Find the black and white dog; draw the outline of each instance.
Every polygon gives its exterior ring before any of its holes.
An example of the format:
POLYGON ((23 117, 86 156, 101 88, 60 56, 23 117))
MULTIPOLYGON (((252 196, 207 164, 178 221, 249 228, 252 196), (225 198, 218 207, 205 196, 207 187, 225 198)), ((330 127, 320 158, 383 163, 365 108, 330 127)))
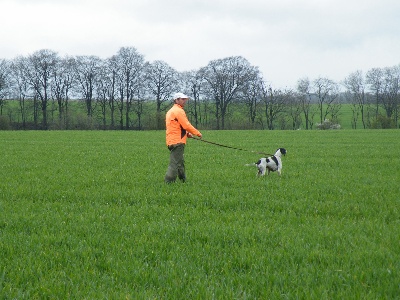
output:
POLYGON ((252 166, 256 165, 258 169, 257 176, 264 176, 267 171, 268 176, 270 172, 275 172, 276 170, 278 174, 281 175, 282 169, 282 162, 281 157, 285 155, 287 153, 286 149, 282 148, 278 148, 276 152, 273 156, 266 157, 259 159, 257 163, 249 164, 245 165, 248 166, 252 166))

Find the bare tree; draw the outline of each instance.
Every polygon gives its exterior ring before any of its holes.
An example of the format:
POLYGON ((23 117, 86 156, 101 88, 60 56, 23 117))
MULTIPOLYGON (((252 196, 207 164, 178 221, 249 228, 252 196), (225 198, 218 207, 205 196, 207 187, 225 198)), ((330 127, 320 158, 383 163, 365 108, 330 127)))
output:
POLYGON ((369 89, 374 92, 375 102, 375 118, 377 118, 379 114, 379 106, 382 100, 381 100, 383 96, 384 82, 384 74, 383 69, 379 68, 374 68, 370 70, 369 70, 366 75, 366 83, 369 84, 369 89))
POLYGON ((307 130, 312 128, 314 122, 313 119, 316 112, 313 106, 311 86, 310 80, 307 78, 303 78, 298 81, 297 85, 297 89, 299 96, 300 105, 305 119, 305 129, 307 130))
POLYGON ((22 128, 26 130, 27 114, 26 99, 30 96, 30 88, 28 84, 28 80, 25 78, 25 74, 24 70, 27 66, 28 63, 26 58, 21 56, 14 59, 11 63, 10 69, 11 71, 11 77, 13 90, 13 94, 17 97, 19 105, 19 109, 21 116, 22 124, 22 128))
POLYGON ((383 107, 385 110, 387 117, 393 119, 397 128, 398 121, 398 114, 400 99, 399 101, 400 83, 400 64, 399 66, 389 67, 384 69, 384 87, 382 101, 383 107))
POLYGON ((176 70, 171 67, 166 63, 162 61, 155 61, 148 65, 146 69, 146 79, 147 89, 150 96, 155 98, 156 104, 156 128, 161 129, 165 126, 164 121, 161 114, 169 106, 164 103, 171 99, 171 95, 176 91, 178 84, 178 74, 176 70))
POLYGON ((263 91, 263 87, 265 84, 260 74, 256 75, 253 80, 249 81, 247 87, 244 91, 243 96, 243 101, 246 106, 248 110, 248 114, 250 123, 253 128, 254 128, 256 124, 256 120, 259 109, 259 107, 262 102, 263 91))
POLYGON ((143 124, 142 120, 145 109, 144 105, 146 100, 146 85, 144 81, 140 81, 135 92, 132 96, 133 96, 132 110, 135 114, 137 119, 135 123, 133 123, 137 126, 135 126, 138 130, 142 130, 143 128, 143 124))
MULTIPOLYGON (((105 65, 103 65, 103 69, 104 69, 102 73, 104 77, 103 79, 103 84, 106 89, 106 95, 103 96, 107 98, 108 106, 110 110, 110 126, 113 130, 115 127, 115 118, 116 102, 115 102, 117 90, 117 80, 118 64, 115 55, 105 61, 105 65)), ((105 119, 103 123, 104 125, 105 119)))
POLYGON ((52 76, 52 83, 51 90, 52 96, 57 102, 58 108, 59 128, 64 128, 68 129, 69 125, 68 110, 68 103, 70 96, 69 94, 71 90, 73 83, 74 75, 73 71, 75 60, 71 57, 65 57, 65 58, 58 60, 56 66, 53 71, 52 76))
POLYGON ((99 69, 101 64, 101 59, 96 56, 77 56, 76 59, 74 74, 76 83, 78 83, 75 86, 76 90, 81 96, 84 101, 86 109, 86 113, 89 119, 89 123, 91 121, 95 107, 94 95, 96 77, 99 73, 99 69))
POLYGON ((338 98, 339 93, 338 84, 331 80, 323 77, 319 77, 313 81, 314 92, 317 97, 317 101, 318 107, 320 114, 320 119, 321 125, 331 110, 331 106, 334 105, 334 101, 338 98))
POLYGON ((288 95, 288 113, 290 117, 292 122, 292 126, 291 126, 293 130, 300 129, 302 122, 301 113, 302 115, 302 104, 299 100, 300 96, 296 93, 292 91, 288 95))
MULTIPOLYGON (((115 58, 118 68, 117 75, 119 86, 120 93, 120 98, 121 102, 125 102, 125 128, 129 130, 130 122, 130 115, 132 103, 134 96, 139 93, 138 89, 142 87, 143 77, 144 59, 143 55, 139 54, 136 48, 130 47, 122 47, 118 52, 115 58)), ((121 130, 124 123, 120 122, 121 130)), ((122 105, 119 107, 123 107, 122 105)))
POLYGON ((35 52, 28 57, 29 66, 23 70, 26 72, 26 77, 33 89, 35 94, 35 100, 36 96, 40 101, 40 105, 42 112, 42 129, 48 129, 48 119, 47 110, 51 94, 51 90, 52 76, 59 60, 58 54, 55 52, 50 50, 44 49, 35 52))
POLYGON ((366 118, 365 109, 366 103, 365 82, 364 77, 361 71, 357 71, 352 73, 344 79, 344 84, 348 92, 351 96, 352 110, 352 128, 357 129, 357 123, 358 115, 361 114, 361 119, 364 130, 366 127, 366 118))
POLYGON ((270 87, 263 86, 262 93, 263 93, 264 113, 266 118, 267 124, 267 128, 270 130, 274 130, 276 121, 277 121, 279 116, 283 114, 287 108, 290 97, 292 93, 290 90, 283 91, 279 89, 273 89, 270 87))
POLYGON ((239 56, 211 61, 206 67, 200 69, 201 74, 208 84, 209 93, 214 97, 216 111, 215 115, 217 123, 217 129, 225 129, 225 118, 228 111, 228 107, 235 98, 238 99, 239 95, 243 95, 244 90, 248 85, 258 74, 258 69, 250 65, 250 64, 244 57, 239 56))
POLYGON ((0 115, 4 114, 3 113, 3 108, 5 104, 5 99, 8 93, 9 83, 9 74, 10 70, 9 66, 9 62, 4 59, 1 59, 0 62, 0 115))
POLYGON ((107 61, 103 61, 100 68, 99 67, 99 72, 97 76, 96 75, 95 85, 96 99, 99 105, 101 113, 102 124, 104 131, 107 127, 107 111, 109 100, 108 95, 109 97, 109 91, 113 89, 112 82, 113 82, 107 67, 108 63, 107 61))
POLYGON ((201 107, 200 107, 202 91, 203 83, 203 79, 200 72, 192 70, 193 71, 184 72, 181 74, 180 81, 184 86, 182 90, 186 93, 192 95, 191 100, 188 104, 188 110, 189 114, 193 117, 195 126, 197 128, 201 122, 201 107))

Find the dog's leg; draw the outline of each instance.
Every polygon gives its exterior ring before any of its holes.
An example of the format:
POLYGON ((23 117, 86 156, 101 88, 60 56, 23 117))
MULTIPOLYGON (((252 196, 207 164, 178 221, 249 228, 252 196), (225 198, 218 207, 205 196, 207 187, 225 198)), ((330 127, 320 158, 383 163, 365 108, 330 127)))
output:
POLYGON ((258 170, 257 177, 260 177, 265 175, 265 169, 263 167, 259 167, 258 170))

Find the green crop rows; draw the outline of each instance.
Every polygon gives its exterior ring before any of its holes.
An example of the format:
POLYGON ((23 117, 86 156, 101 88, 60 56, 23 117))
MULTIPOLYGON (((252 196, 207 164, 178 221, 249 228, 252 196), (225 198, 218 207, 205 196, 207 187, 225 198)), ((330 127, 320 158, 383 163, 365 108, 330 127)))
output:
POLYGON ((397 299, 400 294, 400 142, 398 130, 340 130, 336 131, 203 131, 203 139, 247 150, 237 150, 189 140, 185 151, 188 182, 165 185, 163 179, 168 163, 168 151, 165 145, 163 131, 134 132, 94 131, 0 131, 0 299, 397 299), (283 158, 283 173, 280 178, 275 172, 262 178, 256 178, 256 168, 244 166, 257 160, 261 156, 250 151, 274 152, 279 147, 285 147, 289 153, 283 158))

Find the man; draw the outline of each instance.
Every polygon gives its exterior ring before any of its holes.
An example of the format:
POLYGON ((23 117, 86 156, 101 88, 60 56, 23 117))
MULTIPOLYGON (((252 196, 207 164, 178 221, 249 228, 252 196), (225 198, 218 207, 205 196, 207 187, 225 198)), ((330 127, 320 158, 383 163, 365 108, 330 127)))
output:
POLYGON ((174 100, 174 106, 166 113, 166 142, 167 146, 170 151, 170 162, 165 177, 165 183, 174 183, 177 177, 184 183, 186 179, 184 161, 184 150, 187 137, 191 137, 194 135, 202 138, 202 134, 193 126, 191 124, 187 118, 184 107, 189 98, 189 97, 182 93, 175 93, 173 98, 174 100))

